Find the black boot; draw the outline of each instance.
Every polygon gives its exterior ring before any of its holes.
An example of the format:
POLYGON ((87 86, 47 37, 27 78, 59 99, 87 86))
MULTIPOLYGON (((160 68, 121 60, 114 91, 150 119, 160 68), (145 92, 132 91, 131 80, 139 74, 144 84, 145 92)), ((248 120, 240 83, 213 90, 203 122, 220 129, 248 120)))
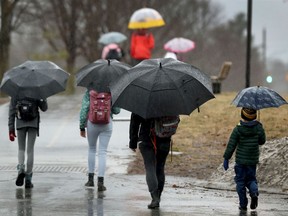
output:
POLYGON ((25 172, 25 165, 23 164, 18 164, 17 167, 18 171, 18 175, 15 183, 16 183, 17 186, 22 186, 24 184, 25 172))
POLYGON ((256 209, 258 205, 258 198, 256 194, 255 196, 251 197, 251 201, 250 208, 252 209, 256 209))
POLYGON ((25 181, 25 188, 33 188, 34 185, 32 183, 32 177, 33 173, 27 174, 26 172, 25 181))
POLYGON ((88 176, 88 181, 85 185, 85 186, 90 187, 94 187, 94 173, 89 173, 88 176))
POLYGON ((98 177, 98 182, 97 187, 98 185, 98 191, 105 191, 106 189, 106 187, 104 185, 104 177, 98 177))
POLYGON ((151 192, 152 201, 151 202, 148 206, 149 210, 150 209, 158 208, 160 204, 159 191, 157 190, 158 191, 151 192))
POLYGON ((161 197, 162 191, 160 190, 158 190, 159 194, 159 203, 161 201, 161 197))

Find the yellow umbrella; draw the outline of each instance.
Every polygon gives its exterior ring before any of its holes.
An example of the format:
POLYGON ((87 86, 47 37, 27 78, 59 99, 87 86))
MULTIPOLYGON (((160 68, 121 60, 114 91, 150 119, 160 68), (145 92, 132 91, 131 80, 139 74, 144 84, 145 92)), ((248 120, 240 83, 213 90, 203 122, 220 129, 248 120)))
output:
POLYGON ((164 26, 165 24, 165 23, 162 17, 159 13, 159 12, 154 9, 150 8, 143 8, 135 11, 132 15, 129 22, 128 27, 130 29, 141 29, 157 27, 164 26))

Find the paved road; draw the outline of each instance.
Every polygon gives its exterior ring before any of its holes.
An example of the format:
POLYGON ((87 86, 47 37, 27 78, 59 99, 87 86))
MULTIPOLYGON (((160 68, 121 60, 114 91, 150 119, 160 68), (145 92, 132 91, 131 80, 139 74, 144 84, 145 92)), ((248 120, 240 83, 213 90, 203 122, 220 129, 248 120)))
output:
POLYGON ((86 173, 87 141, 79 136, 78 119, 82 94, 69 97, 55 96, 48 99, 49 105, 49 110, 41 115, 41 125, 40 134, 35 149, 35 166, 33 179, 35 187, 31 190, 15 186, 17 155, 17 142, 11 143, 8 139, 7 119, 8 104, 0 106, 0 215, 35 216, 78 216, 82 215, 113 216, 136 216, 161 215, 165 216, 180 215, 235 215, 288 216, 288 195, 262 193, 259 200, 259 207, 257 211, 239 212, 237 208, 238 199, 234 191, 209 189, 205 188, 206 182, 200 182, 194 179, 168 176, 166 185, 161 202, 160 210, 148 210, 147 205, 150 201, 144 175, 138 175, 130 176, 126 174, 127 165, 133 158, 133 154, 128 148, 128 132, 129 122, 121 120, 129 118, 129 113, 124 111, 115 119, 113 136, 110 143, 108 157, 106 183, 108 190, 103 193, 99 193, 93 189, 88 189, 83 186, 87 179, 86 173))

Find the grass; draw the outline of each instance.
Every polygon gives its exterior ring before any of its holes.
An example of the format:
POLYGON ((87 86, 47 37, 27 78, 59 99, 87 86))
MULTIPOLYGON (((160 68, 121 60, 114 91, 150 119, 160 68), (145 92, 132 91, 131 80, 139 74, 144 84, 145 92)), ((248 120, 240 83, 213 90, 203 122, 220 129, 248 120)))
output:
MULTIPOLYGON (((237 108, 233 105, 230 104, 236 95, 236 92, 217 94, 215 99, 210 100, 200 107, 200 112, 198 113, 196 109, 190 116, 181 116, 181 121, 178 129, 176 135, 173 136, 173 151, 179 152, 180 154, 174 154, 171 162, 171 155, 168 157, 166 165, 166 173, 172 175, 195 177, 201 179, 208 177, 219 165, 223 160, 223 155, 231 132, 235 126, 239 123, 240 117, 240 112, 241 108, 237 108)), ((267 140, 271 140, 288 136, 288 128, 287 124, 288 116, 288 105, 284 105, 279 108, 262 109, 258 114, 266 132, 267 140)), ((128 169, 128 173, 134 174, 139 173, 144 173, 143 161, 141 156, 138 151, 135 161, 131 163, 128 169)), ((287 95, 284 99, 288 100, 287 95)))

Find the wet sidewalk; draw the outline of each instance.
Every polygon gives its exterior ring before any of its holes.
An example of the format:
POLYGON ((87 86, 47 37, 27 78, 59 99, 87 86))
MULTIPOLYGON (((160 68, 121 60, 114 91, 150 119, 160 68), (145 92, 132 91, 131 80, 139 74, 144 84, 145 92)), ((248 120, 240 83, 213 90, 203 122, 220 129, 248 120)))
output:
POLYGON ((15 182, 16 177, 15 172, 0 170, 0 216, 10 216, 14 215, 21 216, 81 216, 85 215, 90 216, 129 216, 164 215, 162 216, 187 215, 212 215, 223 216, 227 215, 242 216, 246 215, 271 216, 288 216, 288 195, 283 195, 262 193, 259 198, 259 205, 256 211, 241 212, 237 209, 238 198, 235 191, 231 191, 210 189, 197 185, 197 182, 190 178, 180 178, 167 176, 165 190, 163 193, 160 208, 156 210, 148 210, 147 205, 150 201, 144 175, 109 174, 105 179, 105 183, 107 187, 107 191, 98 193, 96 188, 86 188, 84 185, 87 180, 86 174, 79 172, 35 172, 33 181, 34 185, 34 189, 26 189, 23 187, 16 187, 15 182))

